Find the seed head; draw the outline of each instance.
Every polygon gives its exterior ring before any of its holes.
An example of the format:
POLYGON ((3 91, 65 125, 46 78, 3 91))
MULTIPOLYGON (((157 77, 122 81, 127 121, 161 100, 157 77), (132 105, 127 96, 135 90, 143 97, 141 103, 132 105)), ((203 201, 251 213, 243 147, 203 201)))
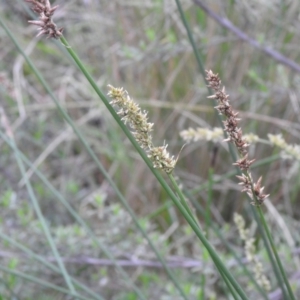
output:
POLYGON ((24 0, 27 2, 32 4, 32 10, 38 14, 39 14, 39 20, 33 20, 28 22, 39 27, 38 31, 40 31, 37 36, 44 35, 48 36, 48 38, 55 38, 57 39, 62 36, 63 28, 58 29, 55 23, 53 22, 52 17, 55 11, 58 7, 58 6, 51 7, 51 4, 49 0, 24 0))
POLYGON ((154 168, 161 169, 168 173, 172 172, 176 164, 177 160, 175 160, 173 156, 171 157, 167 150, 167 145, 162 146, 158 147, 154 147, 151 134, 153 123, 148 122, 147 112, 144 110, 142 111, 138 104, 131 99, 126 91, 122 88, 116 88, 110 85, 108 85, 109 90, 108 94, 112 99, 110 103, 117 108, 117 112, 121 117, 121 118, 124 123, 129 125, 132 130, 132 133, 140 147, 143 148, 152 162, 154 168))
POLYGON ((256 159, 248 160, 248 150, 249 145, 246 138, 243 135, 242 129, 239 126, 239 122, 238 113, 234 111, 230 103, 229 98, 225 91, 225 87, 221 88, 221 81, 218 75, 219 74, 215 74, 211 71, 206 71, 208 86, 214 90, 215 94, 207 98, 218 100, 218 104, 215 108, 227 119, 224 122, 224 130, 228 133, 228 138, 224 141, 229 141, 233 143, 236 147, 238 151, 240 158, 233 165, 237 166, 246 173, 241 176, 236 176, 240 179, 240 183, 243 187, 242 192, 247 192, 247 193, 253 201, 252 204, 257 205, 261 205, 263 202, 269 195, 263 194, 264 187, 261 187, 261 182, 262 178, 260 177, 258 181, 255 184, 249 171, 250 166, 256 159))

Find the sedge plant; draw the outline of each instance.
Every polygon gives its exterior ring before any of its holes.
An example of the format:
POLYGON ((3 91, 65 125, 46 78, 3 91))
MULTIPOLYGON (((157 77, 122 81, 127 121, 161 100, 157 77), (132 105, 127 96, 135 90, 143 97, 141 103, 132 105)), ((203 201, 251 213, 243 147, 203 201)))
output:
MULTIPOLYGON (((285 298, 295 299, 295 297, 279 256, 271 233, 261 208, 261 204, 269 195, 263 193, 264 189, 261 185, 262 176, 254 183, 249 168, 255 160, 248 160, 248 153, 247 149, 249 145, 246 138, 242 135, 242 129, 238 127, 238 123, 239 119, 237 117, 238 113, 234 112, 233 108, 229 102, 229 96, 225 92, 225 87, 221 88, 221 81, 218 74, 214 74, 211 70, 205 71, 201 57, 193 37, 192 31, 183 11, 180 0, 176 0, 176 4, 180 14, 181 19, 184 25, 196 59, 197 64, 205 82, 206 82, 208 91, 210 95, 209 98, 217 101, 216 109, 219 113, 217 115, 218 120, 222 127, 225 141, 230 141, 229 146, 229 151, 236 167, 238 168, 240 183, 243 187, 242 191, 246 192, 252 206, 251 210, 257 223, 276 277, 282 292, 285 298), (223 114, 225 121, 221 118, 223 114)), ((299 148, 289 147, 289 151, 293 151, 293 157, 299 148)), ((213 134, 219 135, 220 131, 216 128, 213 134)))
POLYGON ((126 127, 112 107, 103 92, 98 87, 91 76, 84 67, 80 60, 70 46, 62 34, 63 29, 57 27, 52 18, 52 17, 58 6, 52 7, 49 1, 42 1, 26 0, 33 5, 33 10, 39 14, 39 20, 34 21, 30 21, 32 24, 37 25, 40 31, 38 35, 45 35, 49 37, 59 39, 65 45, 67 50, 73 58, 80 69, 89 81, 112 115, 128 137, 141 156, 164 188, 195 232, 198 237, 207 249, 230 290, 234 289, 239 296, 243 299, 248 299, 243 290, 225 266, 201 230, 186 202, 186 201, 173 177, 172 172, 175 166, 176 162, 173 157, 170 156, 166 150, 167 144, 158 148, 154 147, 148 148, 151 153, 149 156, 143 151, 141 146, 135 138, 126 127), (177 193, 177 197, 175 194, 158 171, 157 168, 164 170, 169 176, 177 193))
MULTIPOLYGON (((80 70, 85 76, 118 124, 124 132, 153 174, 157 179, 193 230, 208 252, 232 295, 236 299, 249 299, 244 291, 222 261, 214 248, 206 237, 186 197, 183 193, 173 175, 177 160, 167 150, 167 145, 158 146, 154 146, 152 139, 151 131, 153 130, 154 124, 148 122, 147 112, 142 110, 131 98, 123 88, 116 88, 110 85, 108 95, 111 99, 111 102, 99 88, 76 54, 63 35, 63 29, 57 27, 52 18, 58 6, 52 7, 49 0, 27 0, 25 1, 31 3, 34 11, 39 14, 39 19, 29 22, 39 27, 39 35, 44 35, 48 37, 60 40, 75 62, 80 70), (171 183, 170 186, 161 172, 162 171, 166 173, 171 183)), ((238 121, 237 116, 228 101, 228 96, 221 87, 221 82, 218 76, 211 71, 207 71, 207 81, 215 93, 211 98, 219 100, 218 110, 227 117, 225 130, 229 135, 229 141, 233 142, 241 156, 235 163, 244 173, 238 177, 240 180, 244 191, 248 194, 259 213, 261 219, 269 242, 273 251, 279 270, 280 275, 283 279, 286 287, 282 290, 285 295, 285 288, 286 288, 290 299, 295 299, 278 256, 268 229, 264 221, 260 206, 261 206, 268 195, 264 193, 260 178, 255 182, 252 178, 249 168, 253 161, 248 159, 248 154, 246 150, 248 143, 243 139, 242 132, 237 123, 238 121)), ((67 122, 72 125, 72 121, 65 111, 62 110, 58 102, 56 104, 67 122)), ((97 159, 86 142, 82 142, 93 159, 97 162, 97 159)), ((184 299, 188 298, 178 285, 178 289, 184 299)), ((82 141, 80 130, 73 128, 75 132, 82 141)))

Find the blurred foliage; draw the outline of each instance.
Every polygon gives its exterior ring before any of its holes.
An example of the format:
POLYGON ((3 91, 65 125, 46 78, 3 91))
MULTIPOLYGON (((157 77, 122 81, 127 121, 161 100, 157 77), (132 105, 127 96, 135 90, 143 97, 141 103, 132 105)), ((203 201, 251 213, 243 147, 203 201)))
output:
MULTIPOLYGON (((149 120, 154 123, 154 138, 157 144, 169 143, 168 149, 176 156, 184 143, 179 136, 179 131, 192 127, 214 128, 218 124, 204 81, 198 71, 193 53, 174 1, 169 0, 125 1, 111 1, 80 0, 74 1, 55 1, 59 6, 54 19, 64 29, 64 34, 103 90, 107 91, 107 84, 124 87, 139 104, 149 111, 149 120)), ((155 256, 135 227, 127 213, 117 202, 115 194, 56 110, 50 98, 44 91, 10 40, 0 27, 0 105, 5 111, 19 148, 47 178, 88 224, 119 261, 128 260, 133 266, 125 268, 130 278, 138 285, 149 299, 179 299, 178 293, 161 268, 134 265, 135 259, 154 262, 155 256)), ((167 197, 100 102, 83 76, 69 58, 60 42, 43 39, 34 39, 35 28, 28 25, 29 11, 23 1, 2 0, 0 14, 48 82, 66 110, 81 130, 141 221, 149 236, 171 264, 192 258, 202 262, 203 266, 192 268, 173 268, 174 273, 191 299, 228 299, 227 291, 208 256, 172 205, 168 205, 167 197), (201 286, 201 277, 205 274, 205 291, 201 286)), ((244 133, 254 133, 266 140, 268 133, 281 133, 289 144, 299 144, 300 130, 300 74, 278 63, 271 57, 253 48, 216 23, 190 1, 182 1, 185 13, 206 68, 220 74, 235 109, 239 110, 244 133)), ((107 266, 83 262, 81 258, 105 259, 104 255, 42 182, 28 170, 29 177, 62 258, 76 258, 66 264, 70 274, 107 299, 138 299, 111 264, 107 266)), ((240 29, 263 45, 271 47, 299 63, 299 25, 300 2, 296 1, 215 1, 206 1, 210 8, 221 16, 225 16, 240 29)), ((267 219, 274 227, 275 241, 289 276, 293 275, 299 265, 298 257, 290 255, 300 243, 300 197, 299 162, 279 159, 252 169, 256 177, 263 175, 265 188, 281 219, 266 208, 267 219), (291 233, 292 241, 286 242, 286 230, 291 233), (281 227, 277 222, 282 221, 287 227, 281 227)), ((0 140, 0 231, 50 261, 53 257, 31 205, 13 153, 4 141, 0 140)), ((203 208, 211 201, 209 217, 221 234, 234 248, 239 257, 243 257, 243 247, 232 224, 232 216, 235 211, 245 214, 247 225, 255 236, 256 228, 249 214, 249 207, 234 176, 226 177, 226 173, 234 170, 226 143, 219 145, 213 175, 217 181, 209 188, 200 189, 193 198, 203 208)), ((175 173, 185 190, 192 191, 208 183, 214 144, 203 141, 185 146, 180 156, 175 173)), ((62 286, 62 277, 31 258, 15 246, 0 239, 0 264, 33 275, 62 286)), ((0 271, 0 299, 67 299, 67 296, 34 283, 28 283, 17 276, 0 271)), ((259 161, 279 152, 275 149, 260 143, 250 146, 250 154, 259 161)), ((231 268, 253 300, 259 295, 237 265, 231 268)), ((207 234, 226 262, 234 259, 210 227, 207 234)), ((271 271, 262 243, 257 241, 258 254, 264 262, 265 270, 271 271)), ((270 271, 269 276, 274 285, 274 279, 270 271)))

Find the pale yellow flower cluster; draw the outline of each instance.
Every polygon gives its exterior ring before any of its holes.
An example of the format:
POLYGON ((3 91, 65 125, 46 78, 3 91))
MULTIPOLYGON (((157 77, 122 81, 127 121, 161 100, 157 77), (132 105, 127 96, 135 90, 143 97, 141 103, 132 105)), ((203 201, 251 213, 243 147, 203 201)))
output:
POLYGON ((168 173, 172 172, 176 164, 177 160, 176 161, 172 155, 172 158, 166 149, 168 145, 164 145, 159 147, 154 147, 151 134, 153 123, 149 123, 146 110, 142 111, 138 104, 133 101, 128 94, 123 88, 116 88, 108 84, 109 90, 108 96, 112 98, 111 104, 118 108, 118 114, 123 122, 128 125, 132 129, 132 133, 138 143, 142 149, 144 149, 152 163, 154 168, 161 169, 168 173))
POLYGON ((254 238, 251 237, 248 229, 245 228, 245 221, 242 216, 236 213, 234 213, 234 221, 238 229, 241 240, 243 240, 245 244, 244 249, 245 247, 245 251, 246 257, 248 261, 252 266, 253 272, 256 280, 259 285, 267 291, 270 291, 271 287, 270 283, 268 279, 263 273, 263 266, 255 254, 256 251, 254 242, 255 242, 254 238))
POLYGON ((283 158, 295 158, 295 159, 300 161, 300 145, 291 145, 287 143, 284 139, 281 134, 276 135, 268 134, 268 137, 271 143, 276 146, 282 149, 283 158))
MULTIPOLYGON (((218 142, 222 142, 223 140, 223 129, 218 127, 216 127, 211 130, 212 129, 198 127, 194 129, 190 127, 186 130, 180 131, 180 135, 184 141, 189 142, 196 142, 200 140, 211 141, 216 143, 218 142)), ((244 134, 244 139, 250 144, 251 142, 251 144, 259 142, 260 138, 256 135, 252 133, 248 133, 250 134, 244 134)))
POLYGON ((185 141, 189 142, 193 141, 196 142, 200 140, 204 140, 209 141, 218 142, 222 141, 223 137, 223 132, 222 128, 213 128, 212 130, 205 128, 204 128, 199 127, 195 129, 191 128, 182 131, 181 130, 180 135, 185 141))
POLYGON ((250 144, 257 143, 259 140, 259 136, 256 135, 252 133, 248 133, 250 134, 244 134, 244 137, 246 141, 250 144))

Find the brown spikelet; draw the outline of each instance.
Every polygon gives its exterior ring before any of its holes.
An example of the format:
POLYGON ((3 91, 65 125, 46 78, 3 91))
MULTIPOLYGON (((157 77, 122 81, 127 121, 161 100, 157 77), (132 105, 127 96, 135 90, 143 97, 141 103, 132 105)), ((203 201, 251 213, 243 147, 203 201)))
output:
POLYGON ((233 143, 236 147, 238 151, 240 158, 233 164, 237 166, 246 173, 236 177, 240 180, 240 183, 243 187, 242 192, 247 192, 247 193, 253 201, 252 204, 257 205, 261 205, 263 202, 269 195, 263 194, 264 187, 261 187, 262 176, 255 184, 252 178, 251 174, 249 171, 250 166, 256 159, 250 160, 248 158, 248 150, 249 145, 243 135, 242 129, 239 126, 239 122, 238 113, 234 111, 230 103, 229 98, 225 91, 225 87, 221 87, 221 81, 218 75, 219 74, 215 74, 211 71, 206 71, 208 86, 214 90, 215 94, 208 97, 210 99, 215 99, 218 101, 218 105, 215 107, 219 112, 220 114, 224 115, 226 119, 224 122, 224 130, 228 133, 228 138, 224 141, 229 141, 233 143))
POLYGON ((32 10, 38 14, 39 14, 39 20, 33 20, 28 22, 39 27, 38 30, 40 31, 37 36, 44 35, 45 35, 49 38, 54 38, 58 39, 61 35, 62 37, 63 28, 57 28, 56 24, 53 22, 52 17, 55 11, 58 7, 58 6, 51 7, 51 4, 49 0, 24 0, 27 2, 32 4, 32 10))

